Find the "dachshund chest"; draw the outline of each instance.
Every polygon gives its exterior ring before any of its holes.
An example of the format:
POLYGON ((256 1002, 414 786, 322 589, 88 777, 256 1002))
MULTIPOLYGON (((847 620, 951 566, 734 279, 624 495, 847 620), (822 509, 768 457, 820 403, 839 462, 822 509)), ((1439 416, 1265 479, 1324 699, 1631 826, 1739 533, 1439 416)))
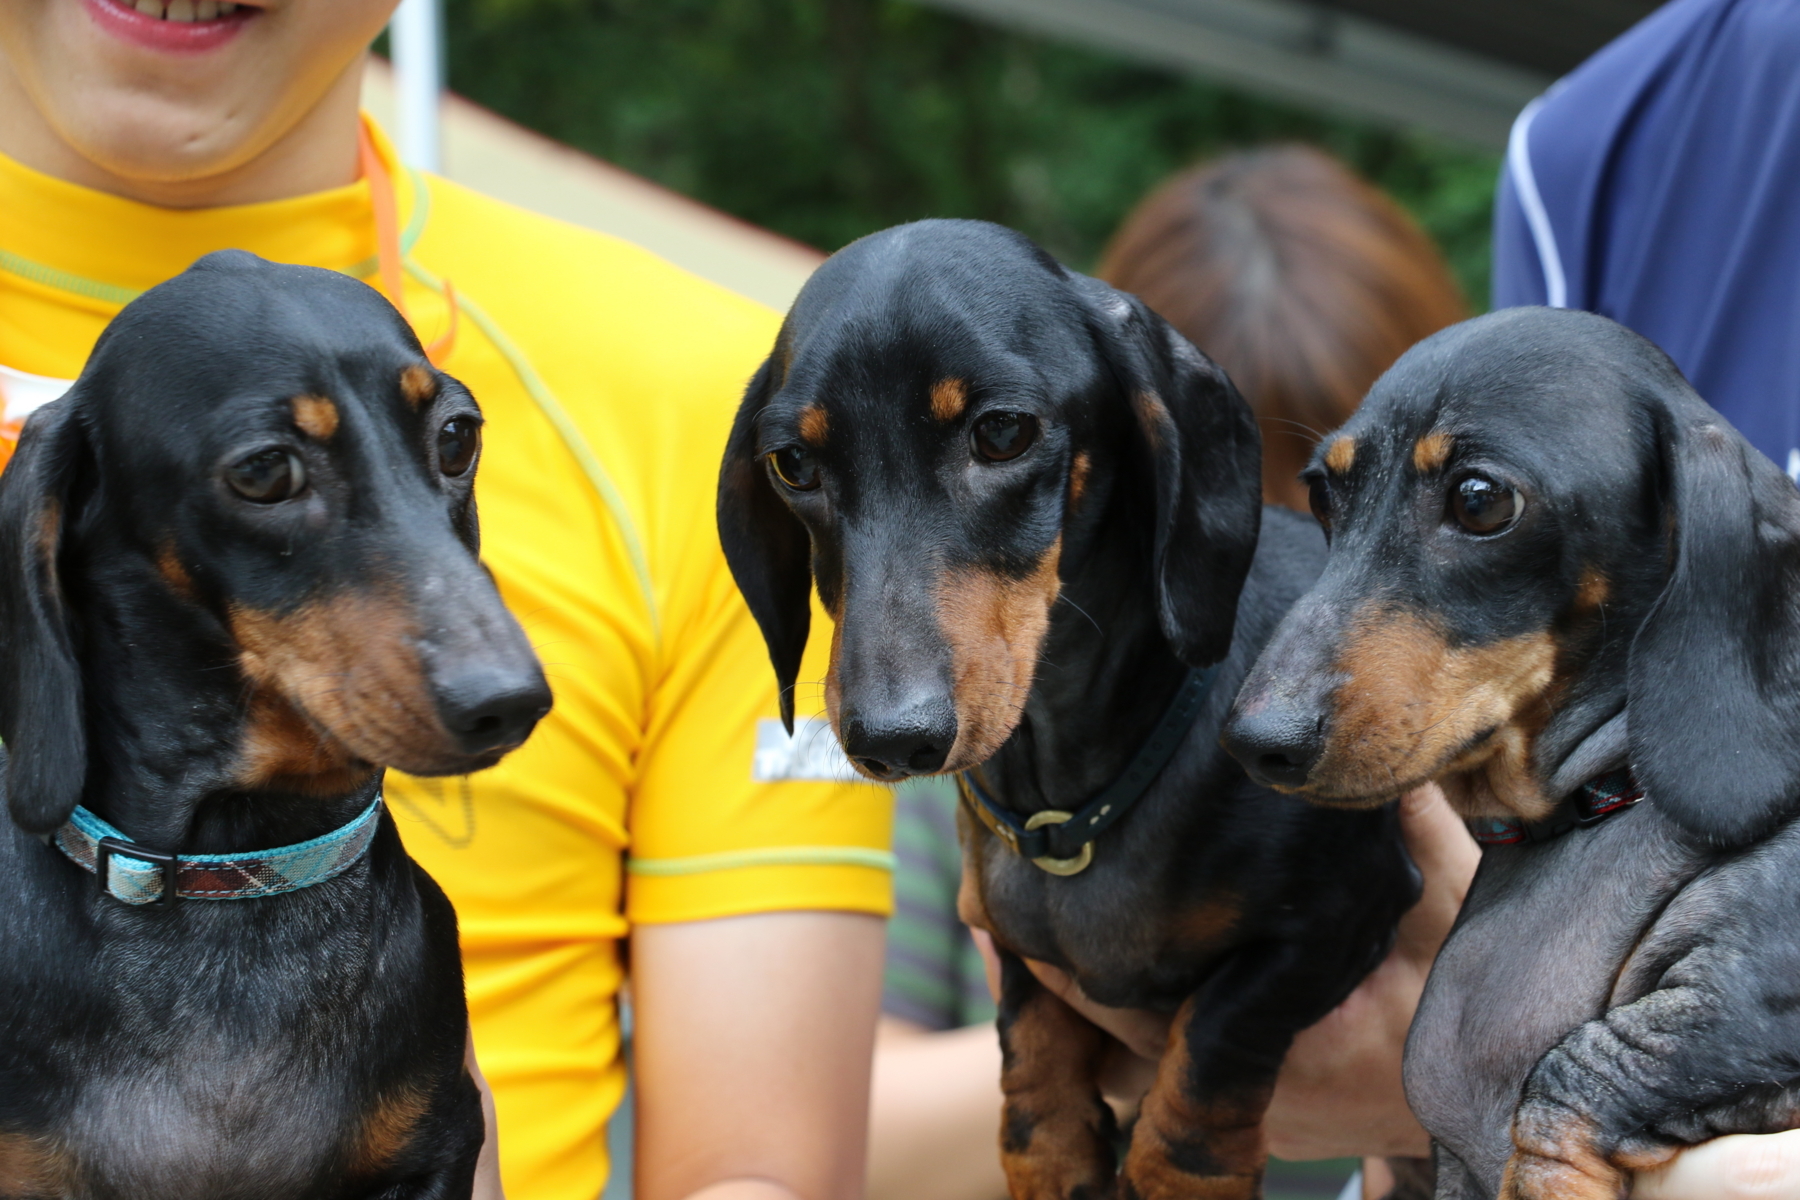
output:
POLYGON ((1458 924, 1438 956, 1407 1043, 1405 1073, 1408 1100, 1428 1132, 1463 1163, 1488 1194, 1495 1194, 1511 1145, 1511 1124, 1525 1081, 1542 1056, 1578 1027, 1622 1001, 1616 987, 1634 953, 1653 932, 1665 904, 1699 866, 1693 855, 1654 834, 1655 813, 1635 810, 1535 847, 1494 847, 1486 852, 1458 924))
POLYGON ((377 1174, 425 1112, 423 1103, 408 1104, 405 1114, 356 1110, 338 1088, 318 1079, 297 1078, 291 1047, 275 1047, 263 1054, 238 1054, 231 1059, 205 1058, 185 1066, 146 1063, 83 1081, 78 1095, 56 1124, 15 1139, 18 1175, 40 1186, 16 1193, 24 1197, 129 1195, 147 1200, 248 1196, 299 1197, 321 1194, 320 1183, 358 1173, 377 1174), (26 1143, 35 1144, 36 1154, 25 1155, 26 1143))
POLYGON ((1244 895, 1223 872, 1179 872, 1180 847, 1169 847, 1159 862, 1126 853, 1122 842, 1096 848, 1096 858, 1109 852, 1123 861, 1100 863, 1077 876, 1056 877, 1021 858, 984 831, 970 840, 966 862, 980 877, 976 885, 988 926, 1002 945, 1023 956, 1054 963, 1070 971, 1094 999, 1113 1004, 1171 1010, 1198 987, 1219 957, 1243 940, 1247 930, 1244 895))
POLYGON ((461 1059, 461 993, 453 971, 454 933, 404 889, 364 890, 353 872, 323 891, 162 913, 83 903, 90 882, 0 896, 0 955, 12 968, 0 987, 0 1196, 7 1200, 130 1196, 137 1200, 271 1200, 357 1193, 412 1156, 438 1120, 442 1075, 461 1059), (31 909, 56 915, 33 923, 20 917, 31 909))

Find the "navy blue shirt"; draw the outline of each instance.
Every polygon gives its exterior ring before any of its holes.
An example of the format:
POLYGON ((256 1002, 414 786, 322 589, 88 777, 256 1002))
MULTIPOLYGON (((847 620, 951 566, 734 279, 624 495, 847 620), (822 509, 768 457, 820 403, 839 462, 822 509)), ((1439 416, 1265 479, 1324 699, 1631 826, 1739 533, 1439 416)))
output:
POLYGON ((1538 303, 1586 309, 1614 318, 1668 351, 1699 392, 1755 445, 1800 481, 1800 0, 1674 0, 1600 51, 1523 112, 1515 124, 1496 208, 1493 299, 1496 307, 1538 303))

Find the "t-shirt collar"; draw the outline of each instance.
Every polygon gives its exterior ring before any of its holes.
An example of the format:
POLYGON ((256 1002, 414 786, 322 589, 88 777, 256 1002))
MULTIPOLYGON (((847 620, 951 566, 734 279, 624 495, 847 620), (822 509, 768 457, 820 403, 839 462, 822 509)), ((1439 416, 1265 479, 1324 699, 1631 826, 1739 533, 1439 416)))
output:
MULTIPOLYGON (((351 185, 272 202, 191 210, 161 208, 66 182, 0 156, 0 211, 8 215, 0 234, 0 270, 27 281, 102 305, 119 306, 215 249, 240 248, 273 260, 322 267, 369 278, 375 272, 376 240, 367 181, 360 179, 351 185)), ((392 146, 371 119, 364 114, 372 139, 393 180, 403 248, 410 244, 415 206, 414 180, 397 162, 392 146)))

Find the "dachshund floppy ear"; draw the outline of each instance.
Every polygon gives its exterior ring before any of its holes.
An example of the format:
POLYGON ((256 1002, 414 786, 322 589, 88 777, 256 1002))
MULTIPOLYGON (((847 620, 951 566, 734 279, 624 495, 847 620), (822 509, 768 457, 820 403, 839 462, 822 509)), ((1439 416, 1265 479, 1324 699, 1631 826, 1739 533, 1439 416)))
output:
POLYGON ((82 452, 83 438, 71 396, 43 407, 27 421, 16 453, 0 478, 0 735, 8 754, 5 784, 10 813, 17 824, 31 833, 45 835, 62 825, 79 802, 86 776, 87 752, 81 682, 59 566, 70 490, 82 452))
POLYGON ((1260 530, 1262 478, 1260 436, 1250 409, 1222 370, 1137 299, 1085 278, 1082 286, 1103 353, 1133 413, 1153 471, 1155 495, 1153 569, 1161 628, 1179 658, 1193 667, 1223 659, 1231 644, 1239 592, 1248 572, 1260 530))
POLYGON ((1755 839, 1800 807, 1800 493, 1782 472, 1697 399, 1672 406, 1675 418, 1661 429, 1665 477, 1664 512, 1673 540, 1672 573, 1633 641, 1628 674, 1628 723, 1632 765, 1650 800, 1676 823, 1716 844, 1735 845, 1755 839))
POLYGON ((717 503, 718 528, 727 563, 764 636, 778 681, 781 718, 790 735, 793 731, 794 687, 809 634, 811 574, 809 537, 804 527, 775 491, 757 449, 757 420, 777 386, 775 358, 765 361, 749 385, 734 422, 721 469, 717 503))

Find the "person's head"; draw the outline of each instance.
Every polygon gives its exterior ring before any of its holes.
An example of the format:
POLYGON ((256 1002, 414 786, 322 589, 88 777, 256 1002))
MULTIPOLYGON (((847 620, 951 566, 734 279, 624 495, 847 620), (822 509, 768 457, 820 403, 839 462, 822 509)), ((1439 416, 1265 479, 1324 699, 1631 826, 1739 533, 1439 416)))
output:
POLYGON ((1304 146, 1285 146, 1233 154, 1177 175, 1141 202, 1116 232, 1097 273, 1109 283, 1137 295, 1225 369, 1251 404, 1263 429, 1265 500, 1305 510, 1307 492, 1297 478, 1318 438, 1347 419, 1374 380, 1414 343, 1468 315, 1462 295, 1428 236, 1396 203, 1323 152, 1304 146))
POLYGON ((61 178, 140 199, 181 206, 265 199, 355 178, 354 126, 359 66, 364 50, 389 18, 395 0, 134 0, 53 0, 0 0, 0 102, 7 106, 0 151, 61 178), (245 173, 270 175, 271 157, 279 163, 272 178, 243 183, 245 173))

